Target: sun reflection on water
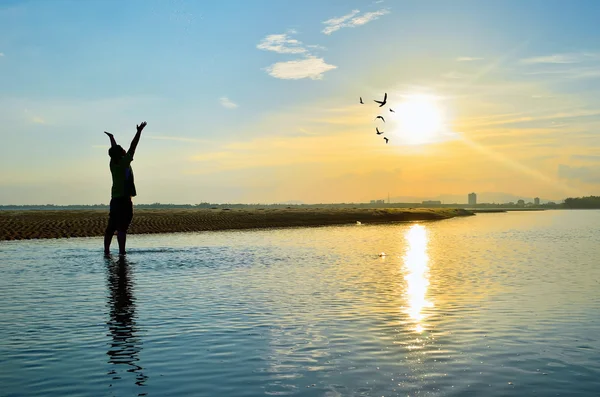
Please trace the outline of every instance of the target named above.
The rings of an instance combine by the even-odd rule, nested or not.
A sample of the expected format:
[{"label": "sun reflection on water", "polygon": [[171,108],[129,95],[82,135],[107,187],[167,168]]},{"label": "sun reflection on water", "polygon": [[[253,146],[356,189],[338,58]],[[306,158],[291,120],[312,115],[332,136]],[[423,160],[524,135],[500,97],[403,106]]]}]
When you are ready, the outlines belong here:
[{"label": "sun reflection on water", "polygon": [[423,309],[433,307],[433,303],[427,300],[426,296],[429,283],[429,273],[427,249],[428,238],[426,228],[420,224],[415,224],[406,232],[405,237],[407,241],[408,248],[404,257],[404,266],[406,274],[404,278],[407,283],[407,288],[406,293],[407,303],[405,310],[409,317],[415,324],[414,330],[419,333],[425,330],[426,326],[424,323],[427,314],[423,313]]}]

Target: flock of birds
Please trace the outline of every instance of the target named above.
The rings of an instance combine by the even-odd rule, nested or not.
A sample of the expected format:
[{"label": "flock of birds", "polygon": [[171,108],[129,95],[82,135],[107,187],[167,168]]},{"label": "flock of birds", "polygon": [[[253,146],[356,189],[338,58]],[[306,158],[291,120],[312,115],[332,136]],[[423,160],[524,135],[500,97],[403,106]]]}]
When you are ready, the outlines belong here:
[{"label": "flock of birds", "polygon": [[[379,106],[380,108],[386,105],[387,103],[387,93],[384,93],[384,97],[382,101],[375,100],[373,101],[380,105]],[[379,131],[378,127],[376,127],[376,135],[381,135],[385,133],[383,131]],[[385,120],[383,116],[380,115],[376,117],[376,120],[381,119],[385,124]],[[389,140],[388,138],[384,136],[383,138],[387,144]],[[360,104],[364,104],[362,97],[360,97]],[[393,109],[389,108],[390,112],[394,113]]]}]

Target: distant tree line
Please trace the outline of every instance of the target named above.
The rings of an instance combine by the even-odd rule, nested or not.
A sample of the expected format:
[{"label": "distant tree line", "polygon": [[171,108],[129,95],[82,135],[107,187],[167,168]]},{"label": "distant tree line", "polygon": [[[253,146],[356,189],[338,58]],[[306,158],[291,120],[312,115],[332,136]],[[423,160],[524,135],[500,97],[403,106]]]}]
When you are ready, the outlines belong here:
[{"label": "distant tree line", "polygon": [[571,209],[600,209],[600,196],[589,196],[585,197],[573,198],[568,198],[564,200],[563,207]]},{"label": "distant tree line", "polygon": [[[135,207],[141,209],[244,209],[269,208],[273,209],[280,208],[510,208],[516,208],[524,206],[517,203],[481,203],[471,206],[464,204],[434,204],[412,203],[348,203],[292,204],[282,203],[266,204],[256,203],[252,204],[232,203],[216,203],[202,202],[198,204],[176,204],[168,203],[136,204]],[[535,206],[531,203],[527,203],[524,207],[533,207],[545,209],[600,209],[600,196],[587,196],[589,197],[569,198],[565,199],[563,204],[551,202]],[[80,205],[59,205],[48,204],[44,205],[0,205],[0,210],[106,210],[110,207],[106,204]]]}]

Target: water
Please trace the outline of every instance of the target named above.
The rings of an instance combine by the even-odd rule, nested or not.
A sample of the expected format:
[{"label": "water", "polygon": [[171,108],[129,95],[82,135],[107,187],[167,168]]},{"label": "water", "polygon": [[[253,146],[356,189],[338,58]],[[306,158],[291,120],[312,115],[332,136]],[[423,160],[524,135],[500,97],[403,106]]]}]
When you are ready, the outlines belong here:
[{"label": "water", "polygon": [[529,213],[482,214],[440,222],[190,234],[129,236],[130,253],[125,263],[102,258],[101,238],[0,243],[0,396],[249,396],[272,395],[321,396],[598,396],[600,392],[600,237],[600,211],[549,211]]}]

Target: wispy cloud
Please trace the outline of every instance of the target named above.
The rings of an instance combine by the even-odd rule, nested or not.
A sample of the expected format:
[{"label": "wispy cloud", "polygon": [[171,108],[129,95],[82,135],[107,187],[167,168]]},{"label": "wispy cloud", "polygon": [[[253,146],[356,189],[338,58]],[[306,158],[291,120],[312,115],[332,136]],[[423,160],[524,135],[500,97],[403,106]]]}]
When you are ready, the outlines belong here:
[{"label": "wispy cloud", "polygon": [[443,74],[442,77],[450,79],[465,79],[469,77],[469,75],[461,73],[455,71],[451,71]]},{"label": "wispy cloud", "polygon": [[455,61],[460,62],[470,62],[483,60],[483,58],[479,57],[459,57],[455,59],[457,60]]},{"label": "wispy cloud", "polygon": [[323,34],[329,35],[338,30],[348,27],[350,28],[364,25],[382,16],[390,13],[390,9],[383,9],[376,11],[364,13],[360,15],[360,10],[356,9],[350,12],[350,13],[340,17],[335,17],[322,22],[326,27],[322,31]]},{"label": "wispy cloud", "polygon": [[593,162],[600,162],[600,155],[571,155],[570,158],[572,160],[586,161]]},{"label": "wispy cloud", "polygon": [[360,10],[356,9],[350,12],[350,13],[345,15],[341,17],[335,17],[325,21],[322,23],[328,26],[321,32],[326,34],[330,34],[339,29],[343,27],[342,25],[347,21],[355,16],[360,13]]},{"label": "wispy cloud", "polygon": [[554,76],[558,78],[571,79],[591,79],[595,78],[600,77],[600,69],[598,69],[599,65],[598,66],[584,67],[569,67],[557,69],[549,70],[540,70],[530,71],[525,73],[526,75],[537,76]]},{"label": "wispy cloud", "polygon": [[317,50],[327,50],[327,48],[323,46],[319,45],[308,45],[305,47]]},{"label": "wispy cloud", "polygon": [[[262,50],[275,52],[282,54],[299,54],[306,53],[307,49],[302,46],[302,42],[292,38],[287,34],[273,34],[265,37],[261,41],[257,46],[257,48]],[[297,32],[292,30],[288,34],[293,34]]]},{"label": "wispy cloud", "polygon": [[528,64],[569,64],[582,62],[582,58],[583,54],[555,54],[551,55],[526,58],[521,60],[521,63]]},{"label": "wispy cloud", "polygon": [[563,179],[574,180],[578,180],[585,183],[600,183],[600,167],[595,166],[593,167],[572,167],[568,165],[563,164],[559,164],[557,173],[559,178]]},{"label": "wispy cloud", "polygon": [[238,108],[238,105],[230,100],[229,98],[225,97],[221,97],[219,100],[220,104],[224,107],[228,109],[234,109]]},{"label": "wispy cloud", "polygon": [[38,116],[34,116],[33,118],[32,116],[31,122],[35,123],[36,124],[47,124],[46,120]]},{"label": "wispy cloud", "polygon": [[0,57],[4,57],[5,54],[1,52],[0,53]]},{"label": "wispy cloud", "polygon": [[311,57],[305,59],[285,62],[278,62],[266,68],[267,73],[273,77],[281,79],[289,79],[294,80],[308,78],[315,80],[321,80],[324,73],[337,68],[337,66],[326,63],[323,58]]}]

